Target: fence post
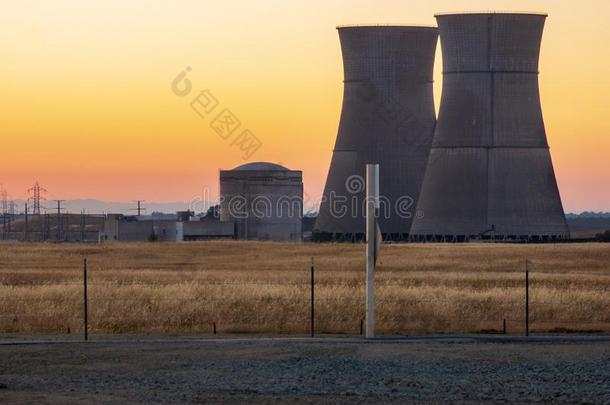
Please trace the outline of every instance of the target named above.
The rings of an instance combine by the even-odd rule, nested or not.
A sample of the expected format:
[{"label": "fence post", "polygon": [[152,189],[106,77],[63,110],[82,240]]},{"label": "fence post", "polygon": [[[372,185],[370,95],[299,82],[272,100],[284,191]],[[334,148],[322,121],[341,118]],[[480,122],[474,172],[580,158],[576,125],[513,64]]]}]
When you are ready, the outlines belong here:
[{"label": "fence post", "polygon": [[311,299],[310,306],[311,304],[310,311],[310,329],[311,337],[314,337],[315,326],[314,322],[315,313],[314,304],[315,300],[314,283],[314,259],[312,256],[311,261]]},{"label": "fence post", "polygon": [[506,334],[506,319],[503,319],[503,334]]},{"label": "fence post", "polygon": [[213,322],[213,334],[216,335],[217,331],[216,326],[216,322]]},{"label": "fence post", "polygon": [[529,276],[528,261],[526,258],[525,265],[525,335],[529,337]]},{"label": "fence post", "polygon": [[84,340],[87,341],[88,339],[88,309],[87,286],[87,258],[84,258],[83,269],[84,294],[83,308],[84,324]]}]

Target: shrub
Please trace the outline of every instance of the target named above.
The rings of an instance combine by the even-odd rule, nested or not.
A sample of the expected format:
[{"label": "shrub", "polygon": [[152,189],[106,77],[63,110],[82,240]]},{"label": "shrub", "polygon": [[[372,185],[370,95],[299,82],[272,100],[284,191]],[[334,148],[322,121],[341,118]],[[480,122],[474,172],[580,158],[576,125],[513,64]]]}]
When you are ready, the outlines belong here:
[{"label": "shrub", "polygon": [[610,242],[610,230],[606,230],[605,232],[597,234],[596,237],[596,239],[602,242]]}]

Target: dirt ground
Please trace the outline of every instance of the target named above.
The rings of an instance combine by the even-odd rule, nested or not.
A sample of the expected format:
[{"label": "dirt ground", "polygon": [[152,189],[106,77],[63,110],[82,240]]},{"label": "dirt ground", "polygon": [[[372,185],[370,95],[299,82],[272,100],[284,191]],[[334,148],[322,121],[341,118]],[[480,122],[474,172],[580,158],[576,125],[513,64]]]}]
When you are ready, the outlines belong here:
[{"label": "dirt ground", "polygon": [[534,337],[529,339],[508,337],[435,337],[392,339],[368,341],[358,338],[217,338],[213,339],[134,337],[122,338],[97,338],[90,342],[40,340],[34,341],[3,337],[0,342],[0,403],[250,403],[372,403],[407,402],[411,403],[534,402],[565,402],[610,403],[610,337]]}]

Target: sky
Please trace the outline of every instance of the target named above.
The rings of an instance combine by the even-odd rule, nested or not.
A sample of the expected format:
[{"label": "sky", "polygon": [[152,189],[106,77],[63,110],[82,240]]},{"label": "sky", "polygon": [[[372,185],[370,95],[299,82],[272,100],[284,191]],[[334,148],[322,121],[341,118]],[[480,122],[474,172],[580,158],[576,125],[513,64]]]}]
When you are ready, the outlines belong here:
[{"label": "sky", "polygon": [[[607,103],[610,93],[610,26],[607,22],[610,3],[602,0],[565,1],[561,0],[411,1],[312,0],[304,1],[111,0],[94,2],[72,0],[38,1],[5,2],[0,15],[0,137],[0,181],[13,199],[23,199],[36,179],[48,190],[47,199],[93,198],[110,201],[185,201],[218,196],[218,171],[250,161],[272,161],[303,171],[306,197],[314,202],[322,193],[339,122],[342,96],[342,61],[336,26],[346,24],[435,24],[434,13],[456,11],[539,11],[549,13],[542,44],[539,81],[547,135],[565,211],[610,210],[610,111]],[[260,141],[260,148],[246,159],[238,144],[218,133],[210,126],[215,115],[227,108],[241,124],[234,136],[244,130]],[[183,71],[191,84],[189,95],[177,95],[171,84]],[[438,109],[442,83],[440,45],[435,66],[435,96]],[[197,97],[198,114],[190,104]]]}]

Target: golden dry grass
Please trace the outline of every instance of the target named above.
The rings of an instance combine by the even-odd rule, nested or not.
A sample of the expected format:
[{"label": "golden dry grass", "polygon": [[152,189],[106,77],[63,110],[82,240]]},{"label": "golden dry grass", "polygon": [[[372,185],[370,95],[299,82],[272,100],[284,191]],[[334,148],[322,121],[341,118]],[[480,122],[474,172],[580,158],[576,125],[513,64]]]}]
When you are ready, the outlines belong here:
[{"label": "golden dry grass", "polygon": [[[316,328],[321,333],[358,333],[364,313],[364,246],[348,244],[284,244],[265,242],[212,241],[199,243],[165,244],[63,245],[41,244],[0,245],[0,332],[78,332],[82,330],[82,258],[89,259],[89,316],[91,333],[208,333],[214,321],[221,332],[307,333],[309,325],[309,272],[311,257],[315,257],[316,279]],[[383,246],[377,277],[377,327],[381,333],[451,333],[501,330],[505,318],[509,333],[522,333],[524,320],[524,260],[530,259],[531,281],[531,326],[534,331],[610,331],[610,244],[521,245],[489,244],[403,244]]]}]

